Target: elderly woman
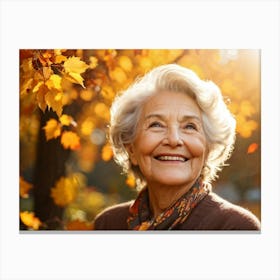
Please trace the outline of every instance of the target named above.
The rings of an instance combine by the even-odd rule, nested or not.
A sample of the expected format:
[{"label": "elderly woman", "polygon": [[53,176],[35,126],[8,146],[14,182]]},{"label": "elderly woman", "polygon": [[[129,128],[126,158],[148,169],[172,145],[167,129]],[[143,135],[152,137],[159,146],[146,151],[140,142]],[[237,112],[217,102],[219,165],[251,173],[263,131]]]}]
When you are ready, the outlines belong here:
[{"label": "elderly woman", "polygon": [[136,200],[116,205],[106,209],[96,217],[94,225],[95,230],[260,230],[260,221],[250,212],[221,198],[211,190],[211,182],[217,177],[217,173],[222,167],[231,154],[235,139],[235,120],[224,103],[220,90],[213,82],[201,80],[195,73],[188,69],[174,64],[158,66],[136,82],[114,101],[111,110],[110,138],[116,162],[123,167],[124,172],[131,173],[135,176],[139,191]]}]

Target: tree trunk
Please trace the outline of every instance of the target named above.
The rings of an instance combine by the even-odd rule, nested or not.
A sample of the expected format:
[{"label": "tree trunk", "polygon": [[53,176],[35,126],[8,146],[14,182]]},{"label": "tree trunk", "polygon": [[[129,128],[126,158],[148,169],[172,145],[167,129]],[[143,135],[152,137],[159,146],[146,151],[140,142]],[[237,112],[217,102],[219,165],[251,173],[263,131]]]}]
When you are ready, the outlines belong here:
[{"label": "tree trunk", "polygon": [[40,112],[41,116],[41,123],[38,137],[37,156],[34,178],[34,211],[36,215],[44,224],[43,228],[49,230],[62,229],[62,222],[63,208],[56,205],[50,195],[51,193],[51,188],[54,187],[55,183],[61,176],[65,176],[65,164],[68,157],[69,157],[70,151],[63,148],[60,143],[60,138],[46,141],[44,126],[51,117],[57,119],[56,113],[49,111],[45,113]]}]

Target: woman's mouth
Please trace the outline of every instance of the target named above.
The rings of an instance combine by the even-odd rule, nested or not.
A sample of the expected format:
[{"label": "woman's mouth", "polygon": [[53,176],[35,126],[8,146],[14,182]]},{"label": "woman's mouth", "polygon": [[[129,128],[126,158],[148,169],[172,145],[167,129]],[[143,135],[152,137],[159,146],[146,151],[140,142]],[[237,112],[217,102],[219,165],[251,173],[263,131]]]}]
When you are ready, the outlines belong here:
[{"label": "woman's mouth", "polygon": [[176,161],[185,162],[189,159],[185,157],[180,155],[159,155],[161,156],[156,156],[155,159],[161,161]]}]

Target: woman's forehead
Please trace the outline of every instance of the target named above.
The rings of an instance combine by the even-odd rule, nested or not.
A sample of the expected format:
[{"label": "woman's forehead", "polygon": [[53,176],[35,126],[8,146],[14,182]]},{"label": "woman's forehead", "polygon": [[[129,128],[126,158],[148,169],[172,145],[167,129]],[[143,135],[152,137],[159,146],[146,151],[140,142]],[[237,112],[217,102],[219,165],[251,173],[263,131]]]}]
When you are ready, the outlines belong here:
[{"label": "woman's forehead", "polygon": [[177,114],[188,116],[195,116],[200,118],[201,114],[200,109],[195,100],[191,97],[184,93],[170,92],[161,92],[154,95],[144,104],[142,117],[146,118],[150,116],[179,115]]}]

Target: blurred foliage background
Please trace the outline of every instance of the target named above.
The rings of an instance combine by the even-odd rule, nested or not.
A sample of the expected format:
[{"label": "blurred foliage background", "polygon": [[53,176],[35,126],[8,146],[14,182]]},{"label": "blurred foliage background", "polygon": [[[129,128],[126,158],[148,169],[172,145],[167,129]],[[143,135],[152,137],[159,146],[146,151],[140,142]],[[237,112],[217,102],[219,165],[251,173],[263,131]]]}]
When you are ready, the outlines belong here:
[{"label": "blurred foliage background", "polygon": [[134,177],[122,175],[121,170],[113,161],[111,148],[107,141],[107,129],[110,117],[110,106],[116,94],[129,86],[137,76],[141,76],[151,69],[162,64],[175,63],[194,70],[200,78],[214,81],[221,89],[228,106],[237,119],[237,138],[234,152],[226,167],[219,174],[219,179],[213,183],[213,189],[223,197],[248,209],[261,219],[261,155],[260,82],[260,51],[243,49],[235,50],[198,49],[194,50],[138,49],[107,50],[65,49],[48,50],[23,49],[19,51],[20,69],[20,217],[20,230],[91,230],[94,216],[107,206],[136,198],[136,194]]}]

